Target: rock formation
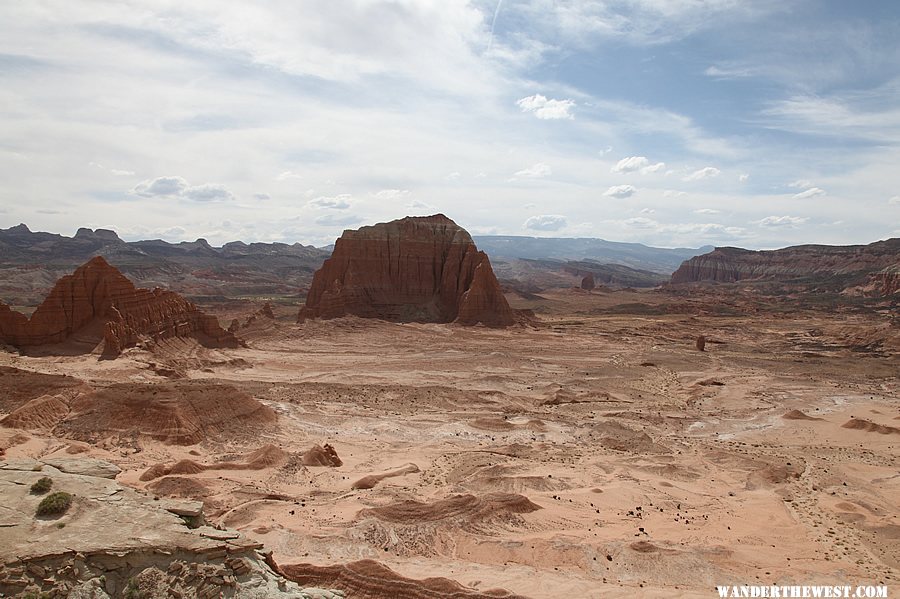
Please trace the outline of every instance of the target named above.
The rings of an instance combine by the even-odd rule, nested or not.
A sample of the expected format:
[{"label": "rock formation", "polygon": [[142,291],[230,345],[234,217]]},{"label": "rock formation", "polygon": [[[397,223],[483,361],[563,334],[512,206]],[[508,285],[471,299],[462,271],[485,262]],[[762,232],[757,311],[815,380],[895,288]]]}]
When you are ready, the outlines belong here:
[{"label": "rock formation", "polygon": [[324,446],[314,445],[302,455],[301,463],[305,466],[324,467],[341,467],[343,463],[333,446],[326,443]]},{"label": "rock formation", "polygon": [[0,341],[19,348],[28,348],[62,343],[77,333],[85,332],[103,335],[103,356],[116,357],[126,348],[134,345],[143,337],[154,339],[189,336],[195,337],[205,345],[215,347],[236,347],[240,345],[238,338],[220,327],[216,318],[199,311],[194,304],[175,293],[160,289],[149,290],[137,288],[125,277],[101,257],[95,257],[71,274],[61,278],[47,297],[29,318],[0,303]]},{"label": "rock formation", "polygon": [[581,285],[581,289],[589,291],[593,290],[595,287],[595,280],[593,274],[589,274],[582,278]]},{"label": "rock formation", "polygon": [[311,318],[333,318],[348,315],[397,321],[432,322],[455,322],[467,325],[482,324],[499,327],[515,324],[515,316],[502,293],[486,254],[478,251],[469,234],[446,216],[439,214],[428,217],[412,217],[346,231],[336,242],[333,254],[315,274],[305,305],[298,315],[298,322]]},{"label": "rock formation", "polygon": [[897,275],[900,270],[900,237],[865,245],[845,246],[805,245],[769,251],[754,251],[730,247],[717,248],[713,251],[687,260],[673,274],[670,281],[674,284],[707,281],[725,283],[753,280],[758,281],[773,281],[803,284],[838,291],[874,280],[880,282],[881,294],[888,295],[898,292]]},{"label": "rock formation", "polygon": [[696,345],[696,349],[701,352],[705,351],[706,339],[704,335],[701,335],[697,337],[695,345]]}]

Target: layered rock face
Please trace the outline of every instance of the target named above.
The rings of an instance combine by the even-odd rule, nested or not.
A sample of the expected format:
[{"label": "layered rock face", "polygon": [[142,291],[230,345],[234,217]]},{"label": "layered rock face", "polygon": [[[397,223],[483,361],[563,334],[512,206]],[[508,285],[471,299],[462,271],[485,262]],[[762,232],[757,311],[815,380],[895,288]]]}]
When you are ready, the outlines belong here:
[{"label": "layered rock face", "polygon": [[804,245],[769,251],[754,251],[728,247],[717,248],[712,252],[686,260],[672,276],[671,283],[686,283],[706,281],[729,283],[750,280],[761,280],[794,282],[832,287],[838,290],[863,283],[877,274],[883,278],[882,286],[884,295],[895,293],[897,289],[890,275],[900,267],[900,237],[866,245],[840,246]]},{"label": "layered rock face", "polygon": [[481,324],[498,327],[515,324],[515,317],[503,295],[486,254],[478,251],[470,235],[446,216],[440,214],[428,217],[409,217],[345,232],[336,242],[333,254],[315,274],[305,305],[298,315],[299,323],[309,318],[331,318],[349,315],[398,321],[433,322],[455,322],[467,325]]},{"label": "layered rock face", "polygon": [[192,303],[175,293],[160,289],[149,290],[137,288],[125,277],[101,257],[95,257],[74,272],[61,278],[44,301],[29,318],[0,304],[0,341],[19,348],[35,347],[60,343],[89,327],[102,330],[103,354],[108,357],[118,356],[125,348],[135,344],[142,336],[157,339],[187,336],[193,336],[206,345],[217,347],[236,347],[240,345],[238,338],[220,327],[216,318],[203,313]]}]

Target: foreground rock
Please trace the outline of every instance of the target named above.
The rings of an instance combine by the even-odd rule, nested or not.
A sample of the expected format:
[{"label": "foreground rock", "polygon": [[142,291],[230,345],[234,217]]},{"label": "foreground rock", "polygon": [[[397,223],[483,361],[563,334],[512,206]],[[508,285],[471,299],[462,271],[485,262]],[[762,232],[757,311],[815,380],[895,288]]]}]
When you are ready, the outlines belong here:
[{"label": "foreground rock", "polygon": [[470,235],[446,216],[440,214],[428,217],[412,217],[346,231],[336,242],[333,254],[316,273],[304,307],[299,311],[298,322],[311,318],[333,318],[348,315],[405,322],[454,322],[467,325],[482,324],[494,327],[511,326],[516,319],[501,290],[486,254],[478,251]]},{"label": "foreground rock", "polygon": [[142,339],[156,340],[174,337],[194,337],[207,347],[239,347],[240,341],[233,334],[221,328],[216,318],[202,312],[192,303],[175,293],[160,289],[137,289],[130,281],[101,257],[95,257],[71,274],[61,278],[47,297],[29,318],[0,303],[0,342],[22,349],[56,345],[72,340],[83,343],[89,351],[101,343],[104,357],[117,357],[125,348],[136,345]]},{"label": "foreground rock", "polygon": [[[250,599],[314,597],[316,589],[304,591],[301,587],[282,578],[267,565],[259,551],[262,546],[243,537],[240,533],[203,527],[190,529],[185,521],[197,517],[198,505],[157,501],[105,478],[66,473],[45,464],[41,469],[31,459],[14,462],[0,462],[0,522],[4,541],[0,546],[0,596],[83,597],[233,597]],[[53,489],[71,493],[75,499],[68,511],[57,517],[35,517],[35,510],[42,496],[29,493],[29,487],[42,476],[52,478]]]}]

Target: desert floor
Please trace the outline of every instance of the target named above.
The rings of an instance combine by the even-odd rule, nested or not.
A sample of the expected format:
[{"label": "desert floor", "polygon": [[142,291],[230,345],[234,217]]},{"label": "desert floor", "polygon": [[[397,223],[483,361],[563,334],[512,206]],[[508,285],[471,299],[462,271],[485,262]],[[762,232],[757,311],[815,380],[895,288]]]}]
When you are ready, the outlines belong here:
[{"label": "desert floor", "polygon": [[[25,357],[0,352],[0,364],[35,372],[71,375],[97,389],[116,383],[170,385],[161,372],[235,386],[278,412],[277,423],[260,431],[207,430],[193,446],[172,445],[123,431],[96,431],[90,443],[35,429],[11,443],[5,429],[7,457],[35,457],[77,448],[123,467],[119,481],[152,494],[202,499],[209,522],[238,529],[267,546],[278,563],[339,564],[370,557],[411,578],[443,576],[475,589],[503,588],[530,597],[682,596],[711,597],[717,584],[885,584],[900,590],[900,354],[859,341],[883,330],[883,315],[801,310],[713,315],[696,303],[657,292],[587,293],[563,290],[513,302],[539,311],[540,325],[506,330],[429,324],[399,324],[351,318],[294,325],[292,309],[280,308],[278,321],[257,322],[243,330],[248,348],[212,351],[183,341],[129,351],[117,361],[98,361],[96,355]],[[286,458],[259,469],[213,468],[140,480],[149,467],[188,459],[201,464],[234,463],[268,443],[289,453]],[[315,444],[331,443],[344,463],[339,467],[304,466],[299,456]],[[698,335],[707,337],[706,352],[694,348]]]}]

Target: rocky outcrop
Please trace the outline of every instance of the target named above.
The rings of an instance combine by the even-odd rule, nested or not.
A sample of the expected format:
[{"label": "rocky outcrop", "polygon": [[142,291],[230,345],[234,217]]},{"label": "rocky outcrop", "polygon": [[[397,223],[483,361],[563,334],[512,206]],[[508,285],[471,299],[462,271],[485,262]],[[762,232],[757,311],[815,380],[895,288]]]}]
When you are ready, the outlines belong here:
[{"label": "rocky outcrop", "polygon": [[71,274],[61,278],[44,301],[29,318],[0,304],[0,341],[19,348],[37,347],[62,343],[77,333],[90,329],[87,336],[102,336],[102,354],[107,357],[116,357],[126,348],[134,345],[142,338],[159,339],[190,336],[211,347],[239,347],[239,339],[219,326],[217,319],[200,311],[194,304],[175,293],[160,289],[149,290],[137,288],[124,276],[101,257],[95,257]]},{"label": "rocky outcrop", "polygon": [[594,289],[596,285],[595,280],[593,274],[590,273],[583,277],[580,285],[581,289],[585,290],[590,291]]},{"label": "rocky outcrop", "polygon": [[336,242],[333,254],[316,273],[305,304],[298,316],[299,323],[310,318],[333,318],[348,315],[397,321],[432,322],[455,322],[467,325],[482,324],[495,327],[514,325],[516,319],[501,290],[486,254],[478,251],[470,235],[446,216],[439,214],[428,217],[409,217],[345,232]]},{"label": "rocky outcrop", "polygon": [[805,245],[769,251],[754,251],[729,247],[717,248],[713,251],[687,260],[672,274],[671,283],[675,284],[707,281],[723,283],[731,283],[743,281],[772,281],[810,285],[823,289],[839,291],[864,283],[874,277],[881,282],[881,293],[885,295],[896,293],[900,288],[897,283],[900,270],[900,237],[866,245],[845,246]]}]

